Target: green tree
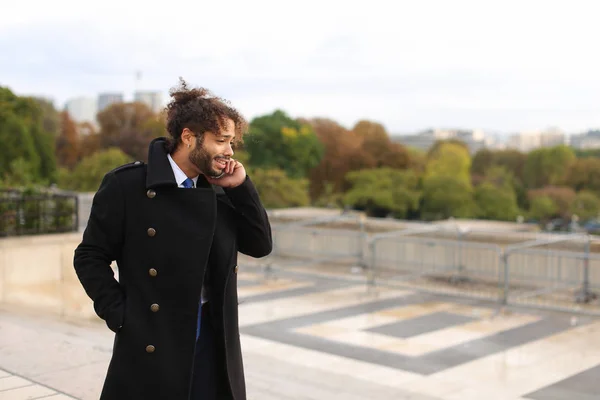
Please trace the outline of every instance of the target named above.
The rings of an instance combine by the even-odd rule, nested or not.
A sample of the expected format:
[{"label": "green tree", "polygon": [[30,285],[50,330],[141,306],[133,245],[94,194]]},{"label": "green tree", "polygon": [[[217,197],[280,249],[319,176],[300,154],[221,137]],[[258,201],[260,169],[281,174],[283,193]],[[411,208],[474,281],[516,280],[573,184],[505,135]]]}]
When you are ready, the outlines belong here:
[{"label": "green tree", "polygon": [[564,184],[572,188],[576,191],[580,191],[585,189],[593,191],[600,194],[600,159],[596,158],[583,158],[575,161],[570,167],[567,172],[564,180]]},{"label": "green tree", "polygon": [[9,88],[0,88],[0,140],[3,144],[3,150],[0,154],[0,177],[10,173],[12,164],[16,159],[21,159],[33,169],[35,182],[52,181],[56,170],[56,164],[54,156],[54,146],[52,134],[44,131],[43,123],[44,117],[42,110],[38,102],[31,98],[16,96]]},{"label": "green tree", "polygon": [[446,219],[450,217],[461,218],[467,218],[475,216],[478,210],[473,198],[473,189],[471,183],[462,177],[444,174],[430,176],[423,181],[423,202],[421,214],[424,219],[431,220]]},{"label": "green tree", "polygon": [[573,204],[576,198],[576,194],[574,190],[568,187],[547,186],[542,188],[529,191],[529,196],[532,208],[533,206],[533,201],[538,197],[547,197],[551,199],[556,207],[555,213],[556,215],[566,219],[570,218]]},{"label": "green tree", "polygon": [[83,192],[92,192],[98,189],[104,175],[113,169],[131,161],[130,157],[117,148],[111,148],[103,150],[83,159],[74,169],[71,173],[63,169],[60,174],[59,186],[65,189]]},{"label": "green tree", "polygon": [[497,186],[489,182],[484,182],[475,189],[474,198],[478,208],[478,216],[484,219],[510,221],[514,221],[519,213],[516,196],[513,188],[509,185],[505,185]]},{"label": "green tree", "polygon": [[528,188],[534,189],[550,185],[556,185],[561,183],[564,179],[569,169],[576,159],[575,155],[572,149],[563,145],[550,148],[542,148],[533,150],[528,154],[524,169],[524,182]]},{"label": "green tree", "polygon": [[466,147],[459,143],[451,142],[443,142],[429,151],[423,183],[423,196],[422,215],[426,220],[441,219],[452,217],[463,218],[474,216],[477,212],[473,197],[473,190],[470,173],[471,161],[470,155]]},{"label": "green tree", "polygon": [[533,198],[531,201],[531,206],[528,214],[532,218],[537,220],[543,223],[556,216],[558,212],[558,207],[552,198],[548,196],[543,195]]},{"label": "green tree", "polygon": [[493,165],[504,167],[508,171],[510,171],[517,181],[524,182],[523,173],[525,165],[527,158],[527,154],[521,152],[517,150],[511,149],[495,151],[493,155],[494,161]]},{"label": "green tree", "polygon": [[30,130],[24,120],[14,113],[2,108],[4,107],[0,104],[0,141],[3,145],[3,149],[0,153],[0,176],[4,177],[8,174],[12,173],[11,167],[13,162],[20,159],[29,164],[35,172],[36,176],[39,169],[40,159],[35,150],[35,145]]},{"label": "green tree", "polygon": [[471,172],[473,175],[484,176],[489,168],[493,166],[495,161],[494,156],[494,152],[488,149],[484,148],[475,153],[472,162],[471,168]]},{"label": "green tree", "polygon": [[347,179],[353,187],[344,195],[344,203],[358,209],[365,210],[369,216],[384,216],[391,213],[398,218],[405,218],[409,212],[417,210],[421,196],[418,190],[418,179],[414,171],[408,170],[404,171],[390,168],[381,168],[348,172]]},{"label": "green tree", "polygon": [[459,139],[451,139],[437,140],[429,149],[427,153],[428,158],[434,158],[441,148],[446,147],[446,145],[455,145],[462,148],[470,158],[470,151],[468,145],[463,141]]},{"label": "green tree", "polygon": [[24,158],[17,158],[11,162],[10,169],[4,174],[4,185],[13,188],[19,187],[32,188],[38,181],[36,167]]},{"label": "green tree", "polygon": [[598,218],[600,211],[600,201],[599,197],[592,192],[585,190],[578,193],[577,194],[572,204],[570,209],[571,213],[577,215],[581,221],[586,221],[592,219]]},{"label": "green tree", "polygon": [[244,147],[250,155],[250,164],[257,168],[272,169],[283,169],[287,175],[293,178],[302,178],[307,176],[309,171],[318,165],[324,153],[324,147],[317,137],[311,126],[292,119],[279,109],[273,113],[255,118],[250,122],[249,133],[244,139]]},{"label": "green tree", "polygon": [[425,171],[427,160],[427,156],[425,152],[419,149],[409,147],[407,148],[409,159],[409,164],[408,168],[416,172],[418,176],[422,176]]},{"label": "green tree", "polygon": [[424,179],[435,178],[442,176],[446,177],[450,177],[464,182],[466,186],[470,186],[471,179],[470,175],[471,159],[468,150],[463,146],[456,143],[449,142],[440,144],[434,151],[429,152],[425,175]]},{"label": "green tree", "polygon": [[40,162],[37,175],[41,178],[41,181],[48,183],[55,183],[56,181],[57,165],[55,153],[55,139],[52,133],[45,132],[42,130],[40,122],[34,124],[31,128],[35,148],[40,160]]},{"label": "green tree", "polygon": [[516,179],[512,173],[503,166],[492,166],[486,170],[484,177],[485,181],[492,184],[496,187],[504,189],[509,189],[513,191],[515,190]]},{"label": "green tree", "polygon": [[304,178],[289,178],[283,170],[273,169],[265,169],[257,168],[252,170],[252,180],[261,196],[261,200],[265,208],[276,208],[301,207],[309,205],[310,201],[308,193],[308,180]]}]

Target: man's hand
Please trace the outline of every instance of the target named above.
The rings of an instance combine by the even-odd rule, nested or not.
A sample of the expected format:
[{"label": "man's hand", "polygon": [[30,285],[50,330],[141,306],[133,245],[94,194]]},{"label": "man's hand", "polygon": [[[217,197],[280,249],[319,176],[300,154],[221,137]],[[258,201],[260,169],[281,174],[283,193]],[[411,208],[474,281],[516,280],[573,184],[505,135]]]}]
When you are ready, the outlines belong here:
[{"label": "man's hand", "polygon": [[233,159],[230,159],[227,164],[227,165],[223,171],[224,174],[219,178],[213,178],[206,176],[207,181],[212,184],[226,188],[233,188],[238,186],[244,182],[246,178],[246,172],[244,166],[239,162]]}]

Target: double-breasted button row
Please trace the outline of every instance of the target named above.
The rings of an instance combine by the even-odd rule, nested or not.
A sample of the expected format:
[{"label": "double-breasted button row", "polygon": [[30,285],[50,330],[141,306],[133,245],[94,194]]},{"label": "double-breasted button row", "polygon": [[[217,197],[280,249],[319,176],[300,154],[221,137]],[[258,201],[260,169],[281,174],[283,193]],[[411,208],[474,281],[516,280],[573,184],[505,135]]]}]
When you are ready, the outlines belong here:
[{"label": "double-breasted button row", "polygon": [[[147,229],[147,234],[149,237],[153,237],[157,234],[156,229],[151,227]],[[150,306],[151,312],[157,313],[160,308],[159,304],[155,303]],[[149,199],[153,199],[156,195],[156,191],[149,189],[146,194]],[[154,345],[146,345],[146,353],[154,353],[156,349]],[[158,273],[155,268],[150,268],[148,271],[150,277],[156,277]]]},{"label": "double-breasted button row", "polygon": [[236,265],[234,269],[234,273],[237,274],[238,272],[238,266]]}]

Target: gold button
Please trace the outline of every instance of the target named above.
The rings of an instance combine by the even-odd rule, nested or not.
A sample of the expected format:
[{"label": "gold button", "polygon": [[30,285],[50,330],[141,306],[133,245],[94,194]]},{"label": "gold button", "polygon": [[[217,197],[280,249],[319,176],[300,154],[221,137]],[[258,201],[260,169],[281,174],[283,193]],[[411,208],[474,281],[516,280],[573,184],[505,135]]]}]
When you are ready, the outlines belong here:
[{"label": "gold button", "polygon": [[157,275],[157,270],[153,268],[149,269],[149,275],[153,277],[156,277]]},{"label": "gold button", "polygon": [[149,228],[147,231],[148,236],[153,237],[156,235],[156,230],[153,228]]},{"label": "gold button", "polygon": [[153,190],[151,189],[147,191],[147,197],[151,199],[155,197],[156,196],[156,192]]},{"label": "gold button", "polygon": [[238,267],[236,264],[234,271],[234,273],[236,273],[237,275],[238,271]]},{"label": "gold button", "polygon": [[153,353],[155,350],[155,346],[151,345],[147,345],[149,346],[146,346],[146,352],[149,353]]},{"label": "gold button", "polygon": [[152,304],[150,308],[152,312],[158,312],[160,307],[159,306],[159,305],[155,303],[156,304]]}]

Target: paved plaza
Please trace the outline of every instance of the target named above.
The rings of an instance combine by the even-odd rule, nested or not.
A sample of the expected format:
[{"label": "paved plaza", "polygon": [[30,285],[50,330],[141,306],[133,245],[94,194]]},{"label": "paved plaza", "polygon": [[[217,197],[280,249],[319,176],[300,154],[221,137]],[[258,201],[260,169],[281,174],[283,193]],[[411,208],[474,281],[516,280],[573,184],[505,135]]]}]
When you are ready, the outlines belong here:
[{"label": "paved plaza", "polygon": [[[241,334],[249,398],[255,400],[395,399],[428,400],[587,400],[600,398],[600,348],[597,344],[600,333],[600,319],[520,309],[499,309],[493,304],[421,293],[390,285],[368,290],[361,274],[352,275],[349,268],[342,267],[335,273],[318,272],[315,267],[277,269],[267,281],[261,269],[251,264],[240,263],[238,278]],[[111,353],[113,335],[101,321],[70,321],[8,308],[0,309],[0,400],[49,399],[97,399]]]}]

